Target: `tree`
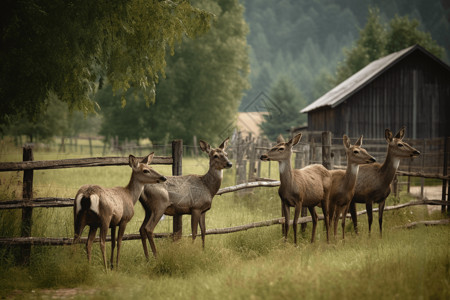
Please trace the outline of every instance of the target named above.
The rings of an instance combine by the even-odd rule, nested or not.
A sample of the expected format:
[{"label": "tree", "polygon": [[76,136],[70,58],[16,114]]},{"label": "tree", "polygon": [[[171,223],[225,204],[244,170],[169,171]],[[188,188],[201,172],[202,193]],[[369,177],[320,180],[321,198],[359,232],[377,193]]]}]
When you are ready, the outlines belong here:
[{"label": "tree", "polygon": [[111,1],[100,0],[96,1],[84,0],[67,1],[63,0],[3,0],[0,5],[1,33],[0,56],[0,124],[8,123],[18,116],[23,115],[36,119],[48,106],[46,100],[50,91],[54,93],[60,100],[68,104],[70,109],[76,109],[86,112],[95,110],[95,103],[92,99],[98,82],[107,77],[114,91],[122,93],[122,104],[126,103],[125,93],[131,86],[145,90],[144,96],[148,104],[154,99],[154,87],[160,73],[164,75],[165,59],[167,48],[173,53],[175,42],[180,41],[184,35],[191,37],[206,31],[209,26],[211,14],[194,7],[186,0],[158,1],[123,0]]},{"label": "tree", "polygon": [[126,137],[130,139],[136,139],[140,137],[148,137],[152,142],[161,143],[169,139],[182,139],[189,144],[194,135],[213,143],[223,138],[233,130],[238,106],[243,92],[248,86],[248,50],[246,40],[248,29],[243,17],[243,6],[237,1],[198,0],[192,2],[197,6],[213,13],[216,17],[210,28],[209,32],[193,40],[186,40],[178,47],[174,55],[167,58],[166,74],[165,78],[159,81],[156,87],[156,100],[148,109],[137,101],[129,100],[124,108],[117,105],[120,101],[120,97],[116,95],[115,103],[104,107],[108,99],[112,96],[112,92],[99,93],[100,97],[105,97],[105,101],[99,100],[105,121],[102,127],[102,134],[113,136],[118,135],[120,140]]},{"label": "tree", "polygon": [[305,122],[305,116],[300,113],[300,110],[306,105],[306,101],[302,97],[299,91],[295,87],[290,80],[285,77],[281,77],[275,84],[271,90],[270,95],[271,102],[267,105],[268,113],[269,114],[264,116],[264,121],[260,126],[265,135],[271,140],[275,140],[279,134],[284,134],[289,129],[294,126],[299,126]]},{"label": "tree", "polygon": [[445,55],[445,49],[437,44],[428,32],[419,31],[420,22],[415,19],[410,20],[408,16],[402,17],[397,15],[390,21],[388,26],[381,24],[379,14],[379,9],[370,8],[368,20],[365,26],[360,32],[359,38],[356,43],[355,47],[345,53],[345,58],[342,64],[338,66],[336,74],[336,84],[340,83],[373,61],[390,53],[395,52],[416,44],[419,44],[439,58],[444,59]]},{"label": "tree", "polygon": [[386,36],[386,32],[384,26],[380,23],[379,8],[369,8],[369,14],[367,22],[364,28],[360,30],[359,37],[356,43],[356,46],[351,49],[344,52],[346,57],[344,63],[339,65],[337,69],[336,83],[340,83],[364,67],[372,61],[377,59],[385,54]]}]

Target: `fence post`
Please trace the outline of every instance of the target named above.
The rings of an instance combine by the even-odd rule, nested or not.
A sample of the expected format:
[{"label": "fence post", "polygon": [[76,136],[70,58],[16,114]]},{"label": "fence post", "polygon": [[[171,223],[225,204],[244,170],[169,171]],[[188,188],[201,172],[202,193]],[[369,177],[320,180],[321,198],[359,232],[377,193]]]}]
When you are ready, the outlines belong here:
[{"label": "fence post", "polygon": [[[181,176],[182,174],[182,165],[183,145],[183,141],[181,140],[175,140],[173,141],[172,142],[172,156],[173,160],[172,169],[172,175],[175,176]],[[176,215],[174,216],[173,217],[173,239],[176,240],[180,239],[182,234],[182,215]]]},{"label": "fence post", "polygon": [[[450,137],[446,137],[444,141],[444,159],[443,176],[446,176],[447,174],[448,160],[448,156]],[[446,201],[447,185],[448,184],[447,180],[443,180],[442,193],[442,201]],[[446,212],[447,207],[446,205],[442,205],[441,208],[441,212],[444,213]]]},{"label": "fence post", "polygon": [[330,170],[332,169],[331,160],[331,132],[329,131],[325,131],[327,132],[322,132],[322,164],[326,169]]},{"label": "fence post", "polygon": [[[23,179],[23,198],[30,201],[33,197],[33,170],[24,170]],[[24,237],[31,237],[32,217],[32,208],[28,208],[23,208],[22,213],[21,236]],[[21,254],[18,261],[21,264],[27,265],[30,261],[31,245],[21,245]],[[23,147],[23,161],[34,161],[33,152],[33,148],[30,144]]]}]

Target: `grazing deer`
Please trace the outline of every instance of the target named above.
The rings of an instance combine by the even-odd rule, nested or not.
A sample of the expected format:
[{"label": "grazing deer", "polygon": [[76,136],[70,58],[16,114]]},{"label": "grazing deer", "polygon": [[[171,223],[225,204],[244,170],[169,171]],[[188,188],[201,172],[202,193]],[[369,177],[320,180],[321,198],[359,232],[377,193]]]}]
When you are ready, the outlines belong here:
[{"label": "grazing deer", "polygon": [[327,210],[329,206],[329,194],[331,186],[331,174],[326,168],[319,164],[311,165],[301,169],[293,169],[291,165],[291,160],[292,148],[300,141],[302,134],[300,133],[291,139],[286,143],[282,138],[277,140],[278,144],[273,147],[265,154],[261,155],[260,159],[264,161],[278,161],[279,165],[280,179],[281,183],[278,192],[282,202],[282,207],[285,218],[284,229],[285,239],[286,241],[289,228],[289,224],[290,212],[289,207],[295,207],[295,211],[293,223],[294,235],[294,243],[297,244],[297,222],[302,206],[308,207],[312,217],[313,225],[311,243],[314,242],[318,217],[315,211],[315,206],[320,204],[323,210],[328,242],[329,236],[328,231],[329,227]]},{"label": "grazing deer", "polygon": [[349,206],[354,194],[359,169],[359,165],[373,163],[377,160],[369,154],[368,154],[366,150],[362,148],[362,135],[353,146],[350,144],[350,140],[347,135],[343,135],[343,143],[345,148],[347,159],[347,166],[346,170],[331,170],[330,172],[332,176],[332,184],[330,193],[329,216],[330,224],[334,224],[334,235],[336,238],[338,223],[341,213],[342,215],[342,238],[345,239],[345,220],[349,207]]},{"label": "grazing deer", "polygon": [[392,132],[388,129],[385,130],[385,138],[388,144],[386,158],[383,164],[376,163],[369,165],[362,165],[360,168],[354,195],[350,206],[350,210],[355,232],[358,233],[357,224],[356,203],[365,203],[368,217],[369,231],[370,235],[372,222],[372,203],[379,203],[379,219],[380,237],[382,234],[382,221],[385,204],[386,199],[390,193],[390,185],[399,166],[400,158],[407,158],[419,156],[420,152],[402,140],[405,133],[405,127],[402,127],[398,133],[394,137]]},{"label": "grazing deer", "polygon": [[154,257],[156,257],[157,253],[153,235],[154,230],[160,219],[163,214],[171,216],[187,214],[191,214],[192,239],[196,240],[198,225],[200,224],[203,248],[205,244],[205,214],[211,208],[212,200],[219,189],[223,178],[223,169],[231,168],[232,164],[229,160],[225,151],[229,139],[227,138],[218,148],[214,149],[205,141],[199,140],[200,148],[209,155],[209,171],[204,175],[169,176],[165,183],[153,185],[145,185],[144,190],[139,200],[143,206],[145,211],[145,218],[140,228],[140,234],[143,247],[146,258],[149,258],[146,240],[148,238]]},{"label": "grazing deer", "polygon": [[154,170],[149,165],[153,158],[154,153],[152,153],[140,161],[132,155],[129,156],[129,164],[132,169],[131,179],[126,187],[103,188],[97,185],[84,185],[78,191],[75,198],[74,213],[74,228],[75,233],[74,242],[78,242],[85,226],[89,224],[90,228],[86,247],[88,260],[90,263],[91,255],[91,247],[97,230],[100,226],[100,246],[102,253],[105,270],[107,267],[105,248],[106,238],[108,228],[111,228],[111,256],[110,260],[111,268],[113,268],[113,260],[115,244],[115,234],[116,226],[119,226],[117,241],[117,255],[116,262],[117,268],[119,263],[120,248],[124,232],[127,224],[134,215],[134,206],[138,199],[144,187],[144,184],[152,184],[166,181],[166,178]]}]

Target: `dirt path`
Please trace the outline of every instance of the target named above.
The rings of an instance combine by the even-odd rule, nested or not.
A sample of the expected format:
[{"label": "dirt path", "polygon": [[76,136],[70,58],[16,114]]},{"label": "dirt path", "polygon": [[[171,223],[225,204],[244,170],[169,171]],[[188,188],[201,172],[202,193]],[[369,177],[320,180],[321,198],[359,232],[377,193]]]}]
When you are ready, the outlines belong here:
[{"label": "dirt path", "polygon": [[[431,200],[441,200],[442,198],[442,186],[425,186],[424,188],[423,197],[428,199]],[[411,186],[410,189],[410,194],[415,196],[420,197],[421,191],[421,187],[419,186]],[[434,211],[441,210],[441,206],[437,205],[429,205],[427,206],[428,210],[429,214],[430,213]]]}]

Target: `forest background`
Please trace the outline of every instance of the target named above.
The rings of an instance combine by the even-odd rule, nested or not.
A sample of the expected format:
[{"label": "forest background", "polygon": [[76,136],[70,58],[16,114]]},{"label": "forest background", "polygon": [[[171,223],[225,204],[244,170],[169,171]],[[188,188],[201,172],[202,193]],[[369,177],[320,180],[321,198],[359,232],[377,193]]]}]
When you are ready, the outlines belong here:
[{"label": "forest background", "polygon": [[[283,91],[289,91],[289,95],[295,99],[293,106],[299,110],[325,93],[339,81],[338,72],[351,49],[356,45],[361,31],[368,22],[370,8],[377,9],[380,24],[387,24],[396,17],[408,16],[409,20],[417,20],[419,30],[430,33],[433,40],[444,48],[441,58],[447,63],[450,56],[450,7],[446,1],[408,0],[323,0],[273,1],[269,0],[233,1],[194,0],[192,4],[215,15],[208,32],[193,39],[186,38],[174,48],[174,52],[166,54],[165,74],[157,81],[155,102],[148,104],[143,93],[134,87],[123,93],[113,89],[105,77],[94,99],[98,105],[94,114],[72,111],[53,94],[49,94],[46,111],[33,119],[26,117],[16,118],[10,126],[3,128],[2,134],[17,135],[26,135],[31,142],[44,141],[56,136],[74,137],[82,134],[91,136],[102,135],[107,142],[113,137],[118,137],[119,141],[137,141],[147,138],[154,143],[163,143],[179,137],[189,143],[194,135],[213,142],[232,132],[238,112],[270,110],[261,97],[278,98]],[[298,124],[305,122],[306,116],[299,114],[294,122]],[[277,98],[272,102],[281,102]]]}]

